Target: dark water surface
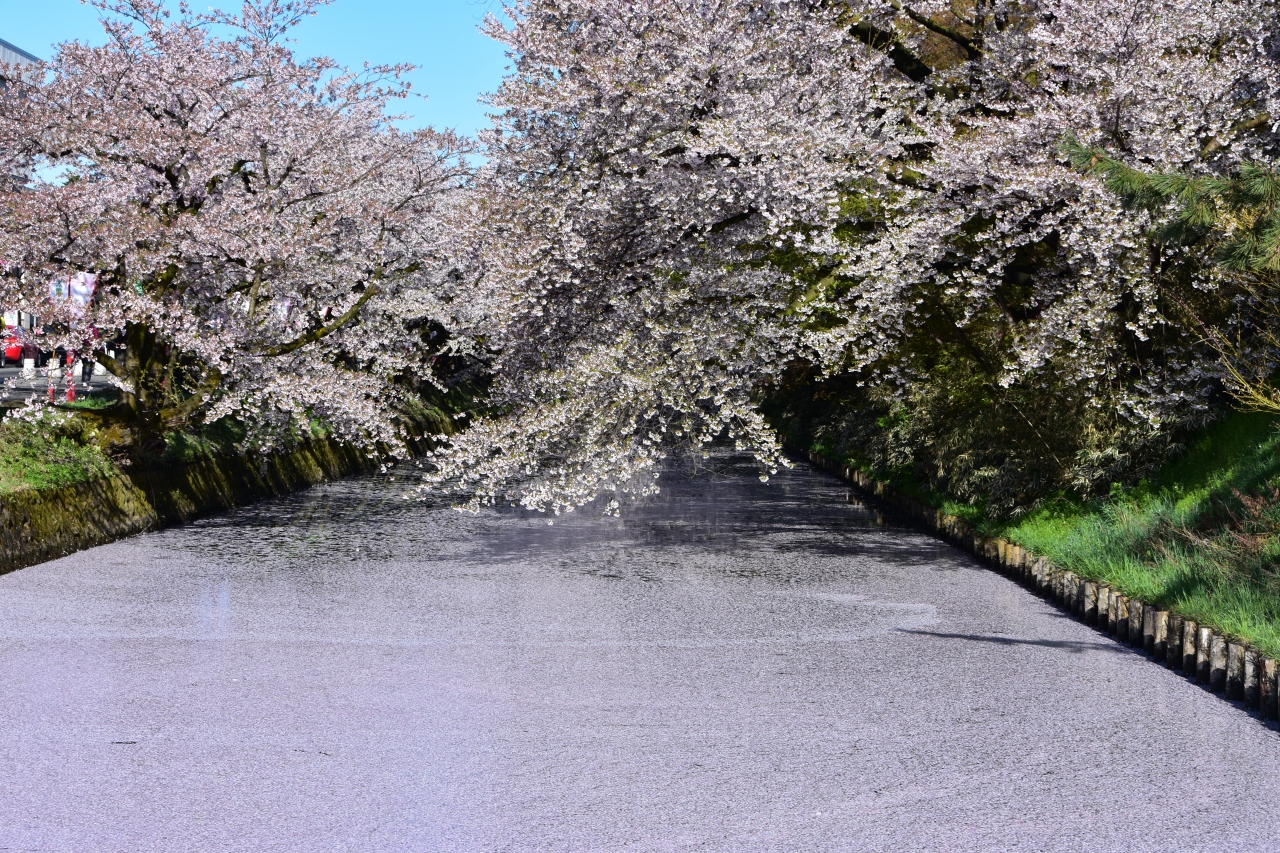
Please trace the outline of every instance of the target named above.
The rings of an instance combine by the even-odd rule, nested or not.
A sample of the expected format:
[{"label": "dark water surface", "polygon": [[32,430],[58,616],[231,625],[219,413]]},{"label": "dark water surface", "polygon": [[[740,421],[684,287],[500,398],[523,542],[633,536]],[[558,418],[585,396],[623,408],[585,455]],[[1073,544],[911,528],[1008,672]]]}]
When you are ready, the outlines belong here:
[{"label": "dark water surface", "polygon": [[835,479],[803,467],[760,485],[751,466],[723,457],[714,472],[666,480],[663,492],[618,520],[575,515],[555,523],[510,511],[468,515],[396,499],[401,482],[371,479],[338,483],[185,527],[143,536],[0,577],[0,851],[505,851],[1280,850],[1280,736],[1252,717],[1119,646],[925,535],[878,522]]}]

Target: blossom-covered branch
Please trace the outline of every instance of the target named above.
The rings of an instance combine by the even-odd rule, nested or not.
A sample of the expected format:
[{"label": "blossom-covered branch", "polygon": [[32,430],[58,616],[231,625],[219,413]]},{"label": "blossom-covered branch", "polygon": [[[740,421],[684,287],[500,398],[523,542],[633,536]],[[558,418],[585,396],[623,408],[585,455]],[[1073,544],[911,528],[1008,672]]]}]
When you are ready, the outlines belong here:
[{"label": "blossom-covered branch", "polygon": [[[1256,117],[1277,114],[1273,0],[1032,0],[841,0],[738,0],[636,4],[610,0],[517,0],[488,31],[509,46],[516,68],[493,99],[497,123],[485,139],[489,161],[475,188],[469,298],[497,356],[493,414],[442,459],[441,476],[465,474],[485,498],[511,497],[541,508],[567,508],[653,471],[659,457],[706,435],[673,428],[694,416],[753,446],[766,468],[779,461],[767,430],[739,426],[789,365],[812,364],[826,377],[850,379],[875,405],[907,413],[950,393],[962,375],[975,413],[1000,409],[1008,421],[1027,422],[1034,446],[1006,452],[998,474],[972,480],[982,488],[1029,465],[1027,452],[1057,461],[1038,487],[1107,481],[1118,469],[1073,463],[1101,447],[1137,447],[1206,412],[1222,371],[1174,309],[1178,301],[1199,300],[1224,317],[1232,298],[1199,257],[1158,251],[1147,218],[1130,216],[1099,181],[1083,178],[1059,152],[1069,130],[1154,168],[1224,168],[1276,143],[1274,127]],[[1052,447],[1025,406],[1037,399],[1064,412]],[[697,337],[710,316],[718,322],[714,347],[661,350]],[[612,415],[637,387],[639,419]],[[656,380],[658,356],[678,359],[679,372]],[[966,447],[933,440],[938,452],[963,457]]]},{"label": "blossom-covered branch", "polygon": [[[11,177],[0,193],[0,254],[7,262],[0,299],[43,318],[47,345],[95,352],[124,391],[120,413],[139,447],[198,417],[238,416],[267,444],[309,418],[320,417],[346,438],[363,442],[393,440],[390,412],[397,395],[391,378],[429,364],[418,327],[442,313],[438,284],[446,270],[443,221],[467,175],[469,143],[447,132],[396,130],[389,106],[408,92],[399,66],[348,72],[326,59],[298,60],[285,37],[321,3],[317,0],[248,2],[240,13],[169,14],[158,0],[99,0],[108,41],[101,47],[64,43],[52,62],[30,69],[0,96],[0,171]],[[88,307],[48,301],[49,284],[80,272],[97,274],[97,294]]]}]

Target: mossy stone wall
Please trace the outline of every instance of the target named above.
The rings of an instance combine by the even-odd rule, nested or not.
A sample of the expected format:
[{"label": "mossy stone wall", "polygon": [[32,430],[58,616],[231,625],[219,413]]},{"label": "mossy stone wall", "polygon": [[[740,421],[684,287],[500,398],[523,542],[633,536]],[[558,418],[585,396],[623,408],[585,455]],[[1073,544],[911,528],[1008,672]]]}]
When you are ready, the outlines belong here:
[{"label": "mossy stone wall", "polygon": [[362,452],[333,441],[317,441],[272,458],[230,457],[165,468],[115,472],[111,476],[57,489],[19,491],[0,497],[0,573],[12,571],[115,540],[311,486],[318,483],[371,470],[377,464]]}]

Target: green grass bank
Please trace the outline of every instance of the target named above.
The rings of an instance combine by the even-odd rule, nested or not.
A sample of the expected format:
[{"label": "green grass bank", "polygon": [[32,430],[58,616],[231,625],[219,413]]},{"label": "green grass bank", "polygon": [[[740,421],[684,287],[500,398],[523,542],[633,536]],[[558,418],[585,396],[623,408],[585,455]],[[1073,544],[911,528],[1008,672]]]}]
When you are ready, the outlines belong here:
[{"label": "green grass bank", "polygon": [[[78,402],[27,412],[20,403],[0,407],[0,496],[31,490],[57,489],[101,479],[122,472],[119,463],[100,447],[100,437],[108,428],[97,413],[113,403],[111,395],[83,396]],[[251,456],[260,461],[271,456],[290,453],[305,445],[328,441],[331,435],[322,423],[312,422],[310,430],[296,431],[286,445],[269,452],[257,452],[245,443],[246,433],[240,425],[225,419],[188,433],[169,433],[163,453],[136,461],[133,466],[151,470],[163,470],[227,458]],[[431,404],[413,402],[402,413],[401,434],[411,452],[422,452],[427,446],[424,435],[453,433],[452,419],[445,411]]]},{"label": "green grass bank", "polygon": [[53,411],[35,419],[6,418],[0,422],[0,496],[27,490],[39,490],[60,488],[108,476],[115,468],[113,462],[94,442],[94,428],[91,421],[76,411]]},{"label": "green grass bank", "polygon": [[[94,415],[100,404],[88,399],[79,404],[40,411],[9,406],[16,416],[0,419],[0,573],[19,569],[104,543],[377,468],[380,456],[339,442],[317,423],[286,446],[262,454],[245,447],[243,431],[233,423],[219,423],[190,435],[170,435],[163,455],[136,459],[126,466],[111,458],[97,443],[104,421]],[[452,433],[451,419],[438,408],[424,404],[405,411],[401,430],[409,450],[420,453],[431,447],[431,435]]]},{"label": "green grass bank", "polygon": [[[1128,489],[1114,488],[1108,498],[1087,502],[1062,494],[1020,517],[1009,519],[992,518],[979,508],[918,487],[908,476],[872,472],[901,491],[947,513],[965,518],[985,536],[1007,539],[1084,578],[1104,582],[1128,595],[1185,617],[1274,657],[1280,657],[1280,425],[1271,415],[1233,411],[1188,443],[1184,452],[1151,477]],[[861,462],[855,455],[812,441],[806,445],[826,457],[858,468]]]}]

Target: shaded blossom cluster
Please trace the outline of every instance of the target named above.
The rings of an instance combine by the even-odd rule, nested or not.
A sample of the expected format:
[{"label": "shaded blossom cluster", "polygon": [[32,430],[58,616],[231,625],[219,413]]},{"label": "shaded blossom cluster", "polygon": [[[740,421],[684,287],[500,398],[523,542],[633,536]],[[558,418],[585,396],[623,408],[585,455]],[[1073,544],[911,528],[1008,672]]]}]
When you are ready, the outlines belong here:
[{"label": "shaded blossom cluster", "polygon": [[612,0],[517,0],[487,30],[509,46],[515,67],[493,99],[496,126],[483,138],[488,161],[475,182],[467,249],[469,328],[494,351],[496,383],[488,414],[440,456],[430,484],[459,479],[478,503],[510,499],[538,509],[568,510],[602,494],[652,490],[660,460],[724,434],[755,452],[766,474],[782,462],[777,441],[756,411],[785,368],[803,361],[830,375],[852,375],[886,400],[909,400],[927,384],[939,350],[960,353],[994,388],[1076,386],[1084,403],[1123,430],[1152,436],[1196,414],[1218,387],[1220,367],[1175,314],[1182,287],[1210,294],[1222,285],[1194,258],[1152,248],[1149,222],[1070,166],[1060,147],[1068,133],[1157,168],[1223,169],[1271,151],[1277,89],[1272,0],[844,0],[734,0],[640,4]]}]

